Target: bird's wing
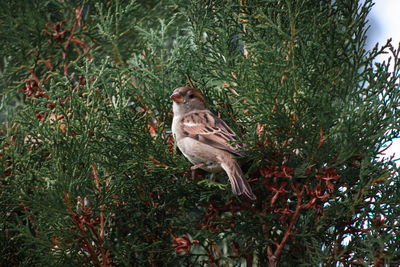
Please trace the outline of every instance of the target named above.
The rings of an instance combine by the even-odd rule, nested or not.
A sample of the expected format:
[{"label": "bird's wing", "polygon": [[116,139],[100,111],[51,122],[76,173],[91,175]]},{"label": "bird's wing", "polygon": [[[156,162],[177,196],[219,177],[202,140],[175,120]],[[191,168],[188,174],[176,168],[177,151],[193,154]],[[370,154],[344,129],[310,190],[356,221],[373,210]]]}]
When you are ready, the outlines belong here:
[{"label": "bird's wing", "polygon": [[208,110],[203,110],[201,111],[192,112],[186,115],[182,118],[181,123],[184,135],[190,137],[208,145],[224,150],[228,151],[241,157],[241,154],[237,151],[240,147],[229,143],[236,140],[236,135],[226,123],[221,119],[216,116]]}]

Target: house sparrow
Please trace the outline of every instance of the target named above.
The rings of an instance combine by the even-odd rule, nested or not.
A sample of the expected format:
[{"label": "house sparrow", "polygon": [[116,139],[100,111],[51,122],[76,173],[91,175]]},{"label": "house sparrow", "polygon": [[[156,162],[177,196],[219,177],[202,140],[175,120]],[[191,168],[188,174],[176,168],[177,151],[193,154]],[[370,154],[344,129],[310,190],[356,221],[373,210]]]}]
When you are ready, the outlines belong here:
[{"label": "house sparrow", "polygon": [[183,154],[190,162],[194,164],[191,168],[193,178],[195,170],[199,168],[209,172],[215,173],[224,170],[229,178],[233,193],[239,195],[243,193],[252,200],[257,199],[243,174],[238,162],[234,157],[242,155],[238,151],[239,146],[228,143],[236,140],[236,135],[225,122],[207,109],[202,95],[197,89],[189,87],[180,87],[175,89],[173,93],[170,97],[173,101],[173,113],[172,132],[175,137],[178,147]]}]

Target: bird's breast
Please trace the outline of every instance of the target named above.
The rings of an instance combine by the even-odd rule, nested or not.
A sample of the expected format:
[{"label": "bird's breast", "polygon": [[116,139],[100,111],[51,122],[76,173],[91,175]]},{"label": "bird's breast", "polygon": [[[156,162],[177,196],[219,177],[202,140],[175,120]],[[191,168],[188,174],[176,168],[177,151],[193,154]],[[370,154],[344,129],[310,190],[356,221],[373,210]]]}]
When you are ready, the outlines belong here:
[{"label": "bird's breast", "polygon": [[226,153],[226,152],[203,143],[189,137],[185,137],[180,139],[177,143],[177,145],[180,150],[189,161],[195,165],[203,163],[207,166],[200,168],[204,170],[210,172],[218,172],[222,170],[220,162],[221,153]]}]

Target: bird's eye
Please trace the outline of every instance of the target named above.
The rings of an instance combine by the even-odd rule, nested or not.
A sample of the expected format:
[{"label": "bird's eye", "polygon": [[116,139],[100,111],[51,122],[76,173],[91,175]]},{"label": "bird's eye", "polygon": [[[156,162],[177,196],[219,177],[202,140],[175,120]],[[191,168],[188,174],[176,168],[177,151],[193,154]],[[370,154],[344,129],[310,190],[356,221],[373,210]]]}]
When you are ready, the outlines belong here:
[{"label": "bird's eye", "polygon": [[194,94],[190,94],[188,95],[189,99],[190,99],[194,98]]}]

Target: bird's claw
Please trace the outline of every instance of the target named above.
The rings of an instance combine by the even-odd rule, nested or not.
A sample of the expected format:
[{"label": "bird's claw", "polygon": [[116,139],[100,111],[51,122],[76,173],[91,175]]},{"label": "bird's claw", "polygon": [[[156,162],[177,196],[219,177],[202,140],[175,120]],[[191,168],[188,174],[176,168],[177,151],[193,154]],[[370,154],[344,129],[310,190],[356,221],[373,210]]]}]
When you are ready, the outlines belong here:
[{"label": "bird's claw", "polygon": [[197,169],[203,167],[207,165],[205,163],[201,163],[199,164],[198,164],[191,166],[192,176],[193,181],[195,178],[195,173]]}]

